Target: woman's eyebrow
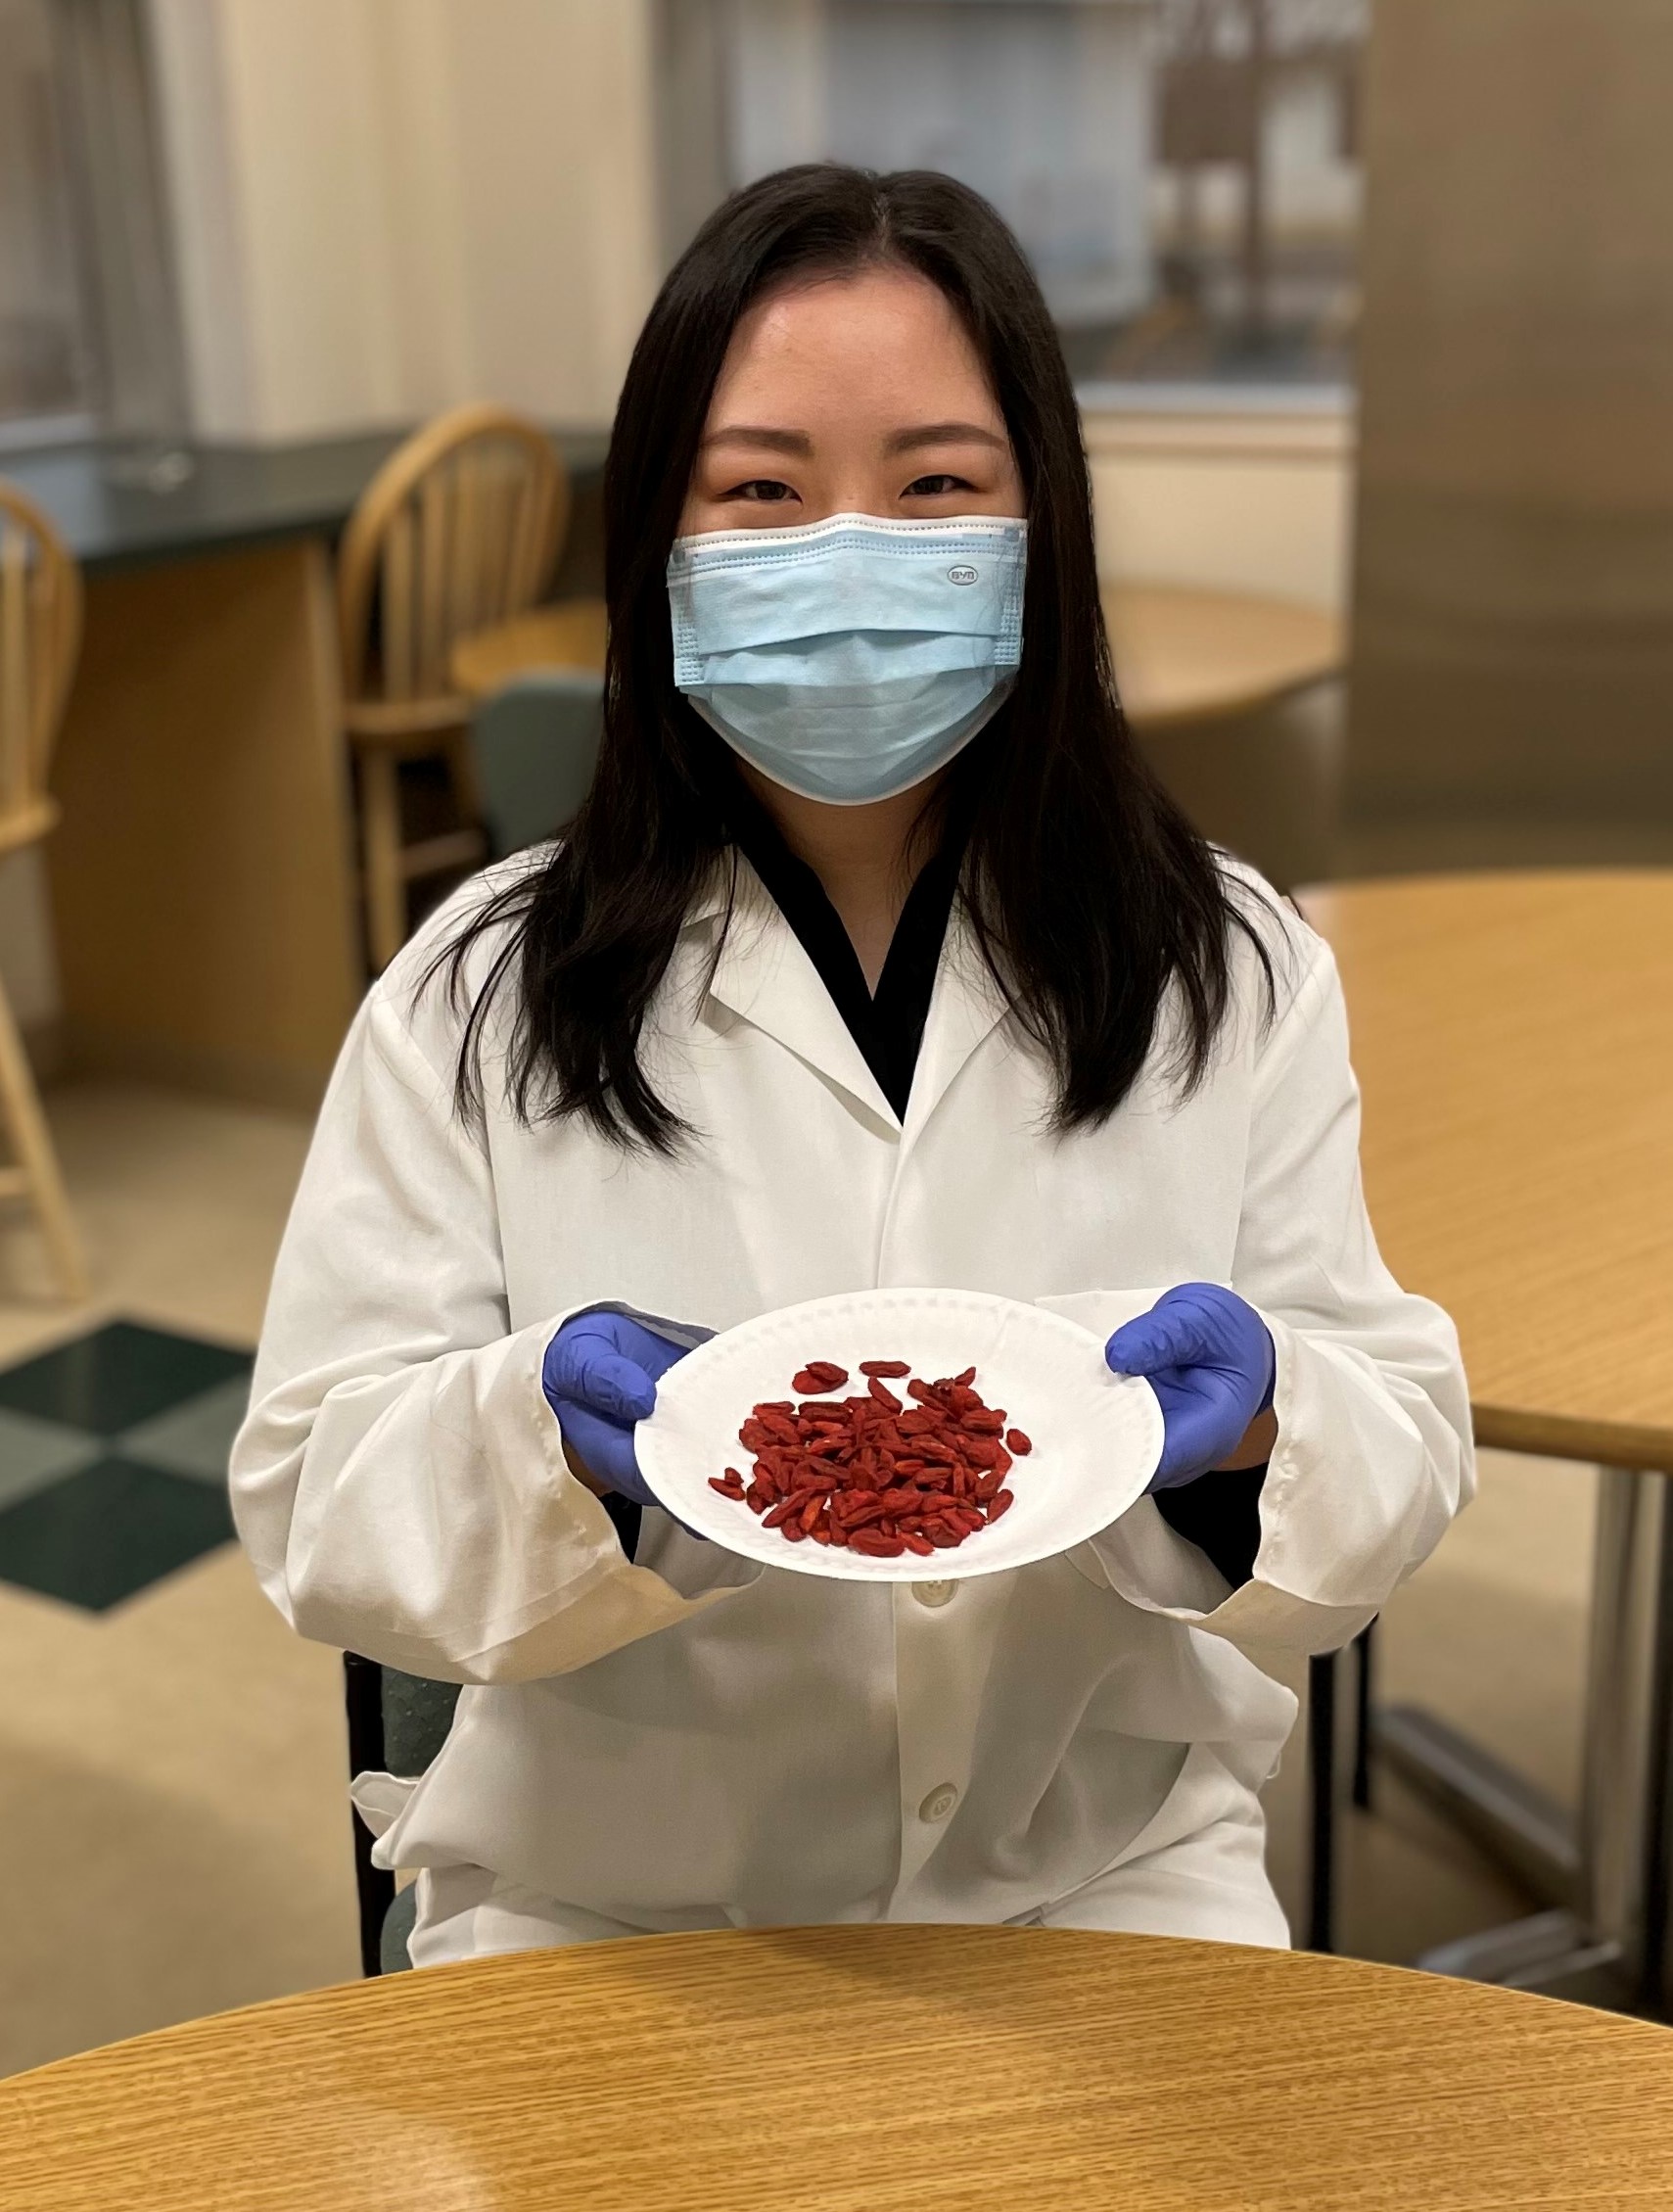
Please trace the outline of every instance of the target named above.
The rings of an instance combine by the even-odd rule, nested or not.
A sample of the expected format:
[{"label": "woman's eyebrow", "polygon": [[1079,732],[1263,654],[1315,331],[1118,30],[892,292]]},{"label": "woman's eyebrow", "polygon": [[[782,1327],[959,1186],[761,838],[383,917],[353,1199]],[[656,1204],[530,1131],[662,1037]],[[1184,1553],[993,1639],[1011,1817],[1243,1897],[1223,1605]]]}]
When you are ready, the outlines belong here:
[{"label": "woman's eyebrow", "polygon": [[887,442],[885,450],[893,456],[921,448],[952,444],[980,444],[1003,451],[1009,443],[1005,438],[979,424],[956,421],[951,421],[906,429],[894,433]]},{"label": "woman's eyebrow", "polygon": [[767,427],[739,425],[725,427],[704,436],[701,447],[706,450],[724,446],[732,446],[769,449],[803,457],[811,456],[813,441],[804,432]]}]

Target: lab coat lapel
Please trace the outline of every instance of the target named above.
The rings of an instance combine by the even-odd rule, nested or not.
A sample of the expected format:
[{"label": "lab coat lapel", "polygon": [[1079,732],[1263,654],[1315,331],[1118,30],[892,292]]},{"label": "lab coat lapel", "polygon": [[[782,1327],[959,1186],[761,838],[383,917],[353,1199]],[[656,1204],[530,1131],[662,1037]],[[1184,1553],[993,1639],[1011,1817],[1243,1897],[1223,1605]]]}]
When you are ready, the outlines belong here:
[{"label": "lab coat lapel", "polygon": [[908,1145],[917,1137],[968,1060],[1010,1009],[983,957],[961,904],[955,903],[939,965],[909,1099],[904,1133]]},{"label": "lab coat lapel", "polygon": [[[709,988],[709,997],[774,1039],[847,1094],[872,1117],[892,1131],[900,1130],[899,1120],[844,1022],[810,958],[754,871],[740,858],[734,907]],[[700,916],[718,930],[726,906],[723,888],[705,901]]]}]

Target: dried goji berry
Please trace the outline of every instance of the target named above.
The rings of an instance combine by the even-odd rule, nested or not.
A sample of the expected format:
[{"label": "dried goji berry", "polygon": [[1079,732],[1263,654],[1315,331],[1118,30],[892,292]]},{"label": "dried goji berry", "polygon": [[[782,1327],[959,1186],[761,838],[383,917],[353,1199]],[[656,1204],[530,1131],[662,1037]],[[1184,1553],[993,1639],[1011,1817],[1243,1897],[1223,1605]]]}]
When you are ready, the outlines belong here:
[{"label": "dried goji berry", "polygon": [[[882,1559],[954,1548],[1014,1502],[1002,1483],[1017,1457],[1033,1448],[1022,1431],[1004,1432],[1006,1413],[983,1403],[973,1369],[930,1384],[912,1376],[906,1360],[870,1360],[859,1363],[866,1390],[838,1399],[831,1394],[848,1385],[848,1372],[832,1361],[809,1360],[792,1381],[800,1399],[762,1401],[751,1408],[739,1430],[740,1440],[753,1455],[750,1482],[733,1467],[710,1482],[718,1493],[744,1504],[792,1543],[807,1540]],[[905,1381],[907,1405],[884,1381]]]}]

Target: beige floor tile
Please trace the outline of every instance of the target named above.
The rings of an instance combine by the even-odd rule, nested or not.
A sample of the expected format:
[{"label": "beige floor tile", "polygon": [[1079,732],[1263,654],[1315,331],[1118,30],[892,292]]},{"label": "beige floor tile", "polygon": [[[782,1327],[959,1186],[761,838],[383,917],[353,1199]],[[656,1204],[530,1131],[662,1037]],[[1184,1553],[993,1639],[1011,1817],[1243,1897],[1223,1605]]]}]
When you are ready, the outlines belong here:
[{"label": "beige floor tile", "polygon": [[135,1085],[88,1082],[66,1085],[48,1094],[48,1109],[92,1277],[92,1297],[85,1307],[68,1307],[54,1296],[34,1231],[22,1211],[10,1212],[0,1233],[0,1361],[12,1362],[115,1311],[242,1344],[256,1341],[272,1261],[307,1143],[307,1120]]},{"label": "beige floor tile", "polygon": [[10,1922],[0,1951],[0,2072],[167,2023],[355,1975],[357,1960],[339,1656],[295,1637],[256,1589],[241,1554],[224,1549],[104,1617],[0,1589],[0,1677],[29,1686],[0,1708],[0,1767],[5,1773],[6,1816],[0,1827],[0,1889]]}]

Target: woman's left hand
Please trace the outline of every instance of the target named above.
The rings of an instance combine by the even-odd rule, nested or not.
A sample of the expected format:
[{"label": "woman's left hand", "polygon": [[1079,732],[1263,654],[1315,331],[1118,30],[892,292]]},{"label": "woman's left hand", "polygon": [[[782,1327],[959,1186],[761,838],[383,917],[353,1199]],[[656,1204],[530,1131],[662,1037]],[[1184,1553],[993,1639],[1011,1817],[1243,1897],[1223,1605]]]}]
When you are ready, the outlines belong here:
[{"label": "woman's left hand", "polygon": [[[1274,1340],[1256,1311],[1233,1293],[1212,1284],[1190,1283],[1169,1290],[1147,1312],[1125,1324],[1109,1338],[1104,1354],[1112,1371],[1145,1377],[1154,1388],[1165,1418],[1165,1438],[1160,1462],[1148,1487],[1153,1491],[1178,1486],[1226,1464],[1259,1464],[1277,1437],[1270,1414],[1276,1374]],[[1256,1457],[1237,1453],[1252,1426],[1263,1417],[1273,1434]]]}]

